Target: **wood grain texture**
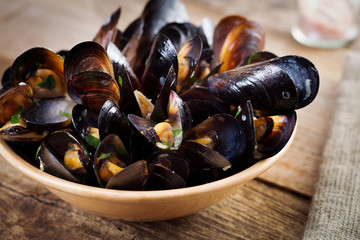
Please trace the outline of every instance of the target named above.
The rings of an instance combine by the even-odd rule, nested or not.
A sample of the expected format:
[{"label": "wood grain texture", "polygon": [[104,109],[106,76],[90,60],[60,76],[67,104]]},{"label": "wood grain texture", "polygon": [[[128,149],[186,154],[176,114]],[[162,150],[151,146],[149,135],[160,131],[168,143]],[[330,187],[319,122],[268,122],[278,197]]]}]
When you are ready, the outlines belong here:
[{"label": "wood grain texture", "polygon": [[52,195],[42,186],[28,179],[0,159],[1,168],[0,173],[1,182],[0,187],[1,194],[0,203],[0,239],[67,239],[70,235],[72,239],[203,239],[287,239],[301,235],[305,224],[310,203],[309,199],[297,196],[259,181],[252,181],[239,188],[235,193],[225,200],[209,208],[189,216],[167,221],[148,223],[133,223],[99,217],[75,208]]},{"label": "wood grain texture", "polygon": [[[28,179],[13,169],[4,160],[0,158],[0,239],[119,239],[217,239],[221,238],[254,239],[300,239],[306,221],[310,203],[322,158],[322,154],[333,114],[337,110],[333,107],[337,97],[337,89],[343,73],[343,67],[345,52],[360,48],[359,39],[349,47],[330,51],[307,48],[295,42],[290,35],[290,28],[297,22],[296,1],[270,0],[249,1],[245,0],[214,1],[206,0],[184,0],[192,22],[199,24],[203,17],[210,17],[216,24],[224,15],[239,14],[263,24],[266,34],[265,49],[280,56],[294,54],[303,56],[311,60],[319,70],[321,81],[318,98],[308,107],[298,111],[298,132],[291,149],[275,166],[255,180],[241,187],[235,194],[218,204],[193,215],[169,221],[152,223],[130,223],[98,217],[75,208],[60,200],[50,193],[43,187]],[[142,0],[127,1],[123,0],[107,0],[105,5],[101,0],[58,1],[36,0],[0,0],[0,73],[10,66],[16,57],[29,48],[37,46],[43,46],[54,50],[69,49],[80,42],[92,39],[103,22],[117,7],[121,6],[122,10],[119,28],[123,29],[140,14],[146,1]]]}]

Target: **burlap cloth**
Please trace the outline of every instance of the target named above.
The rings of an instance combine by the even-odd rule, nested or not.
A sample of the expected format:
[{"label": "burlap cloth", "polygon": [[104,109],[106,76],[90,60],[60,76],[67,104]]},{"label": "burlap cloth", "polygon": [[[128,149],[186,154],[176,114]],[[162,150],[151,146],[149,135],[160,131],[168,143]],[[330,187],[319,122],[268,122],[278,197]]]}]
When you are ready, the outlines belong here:
[{"label": "burlap cloth", "polygon": [[345,70],[342,82],[340,84],[339,95],[331,127],[329,137],[324,150],[323,161],[310,212],[303,239],[360,239],[360,53],[348,53],[345,65]]}]

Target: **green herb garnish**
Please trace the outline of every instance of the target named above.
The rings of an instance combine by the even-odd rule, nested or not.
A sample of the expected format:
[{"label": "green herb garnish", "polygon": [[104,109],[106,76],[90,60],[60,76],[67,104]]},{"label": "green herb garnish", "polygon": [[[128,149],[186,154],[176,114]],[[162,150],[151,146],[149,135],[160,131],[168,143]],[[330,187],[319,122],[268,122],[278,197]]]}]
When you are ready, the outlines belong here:
[{"label": "green herb garnish", "polygon": [[99,159],[101,160],[110,158],[113,154],[114,153],[109,152],[111,153],[101,153]]},{"label": "green herb garnish", "polygon": [[40,153],[41,145],[39,145],[38,149],[37,149],[35,157],[35,162],[38,157],[39,151]]},{"label": "green herb garnish", "polygon": [[238,110],[235,115],[235,118],[237,118],[241,111],[241,107],[239,106],[238,105]]},{"label": "green herb garnish", "polygon": [[259,53],[256,53],[252,54],[249,58],[247,62],[247,64],[251,64],[253,60],[261,56],[261,54]]},{"label": "green herb garnish", "polygon": [[64,117],[71,118],[72,116],[70,113],[66,112],[64,112],[60,110],[59,115]]},{"label": "green herb garnish", "polygon": [[119,86],[122,87],[123,86],[122,77],[120,76],[119,75],[118,80]]},{"label": "green herb garnish", "polygon": [[164,146],[166,146],[166,149],[169,150],[170,148],[170,147],[166,141],[162,140],[161,141]]},{"label": "green herb garnish", "polygon": [[46,79],[36,85],[38,86],[49,89],[50,90],[54,89],[55,87],[55,80],[53,75],[51,74],[47,76]]},{"label": "green herb garnish", "polygon": [[95,148],[97,148],[98,147],[100,143],[100,139],[97,138],[90,134],[89,134],[85,137],[85,141],[91,146]]},{"label": "green herb garnish", "polygon": [[182,133],[182,129],[178,129],[176,130],[172,130],[174,136],[175,136]]},{"label": "green herb garnish", "polygon": [[23,106],[19,106],[15,112],[11,117],[10,123],[12,124],[16,124],[21,122],[20,121],[21,114],[23,110]]}]

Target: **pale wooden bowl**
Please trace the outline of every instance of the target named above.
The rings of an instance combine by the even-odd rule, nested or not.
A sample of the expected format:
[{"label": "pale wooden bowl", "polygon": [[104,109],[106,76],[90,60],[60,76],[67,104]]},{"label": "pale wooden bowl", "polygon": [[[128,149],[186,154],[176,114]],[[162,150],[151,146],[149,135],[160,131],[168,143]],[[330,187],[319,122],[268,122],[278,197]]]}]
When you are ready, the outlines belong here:
[{"label": "pale wooden bowl", "polygon": [[172,190],[150,191],[133,191],[113,190],[83,185],[64,180],[46,173],[38,169],[27,162],[17,155],[4,141],[0,140],[0,154],[14,167],[30,178],[42,184],[51,192],[65,201],[77,207],[96,214],[112,218],[116,218],[128,221],[153,221],[166,220],[188,215],[210,206],[225,198],[237,189],[241,185],[253,179],[274,165],[289,148],[295,136],[296,126],[288,143],[279,153],[272,157],[262,160],[250,167],[236,174],[221,180],[197,186]]}]

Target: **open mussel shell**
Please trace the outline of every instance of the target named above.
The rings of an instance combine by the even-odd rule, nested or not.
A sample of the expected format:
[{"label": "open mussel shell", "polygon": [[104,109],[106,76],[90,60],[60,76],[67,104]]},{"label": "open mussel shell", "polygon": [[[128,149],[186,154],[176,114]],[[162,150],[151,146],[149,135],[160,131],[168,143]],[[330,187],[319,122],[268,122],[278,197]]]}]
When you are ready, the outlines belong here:
[{"label": "open mussel shell", "polygon": [[198,31],[197,27],[191,23],[187,22],[181,23],[173,22],[166,25],[161,29],[160,29],[159,33],[166,35],[171,41],[173,44],[177,52],[181,51],[180,50],[186,42],[192,39],[197,35]]},{"label": "open mussel shell", "polygon": [[109,75],[114,79],[114,72],[112,64],[107,53],[103,47],[99,44],[95,42],[91,41],[87,41],[78,44],[71,49],[67,55],[64,62],[64,73],[65,79],[68,83],[72,79],[74,75],[85,72],[103,72]]},{"label": "open mussel shell", "polygon": [[28,128],[22,124],[13,124],[9,123],[11,124],[5,124],[0,130],[0,138],[9,142],[19,143],[23,143],[27,144],[39,142],[47,136],[48,132],[49,131],[43,130],[35,130],[37,131]]},{"label": "open mussel shell", "polygon": [[185,181],[181,176],[165,167],[161,165],[154,164],[150,164],[148,165],[149,173],[149,177],[147,183],[146,189],[149,190],[162,190],[173,189],[182,188],[186,186],[186,182]]},{"label": "open mussel shell", "polygon": [[141,17],[143,19],[144,23],[141,30],[141,38],[132,38],[128,44],[133,43],[131,42],[136,40],[137,44],[136,50],[134,54],[133,60],[130,61],[132,67],[136,75],[140,78],[142,75],[145,65],[145,61],[149,54],[151,44],[154,38],[159,32],[162,27],[169,23],[176,22],[180,23],[188,21],[188,15],[184,4],[177,0],[156,0],[152,1],[149,1],[142,12]]},{"label": "open mussel shell", "polygon": [[64,78],[63,58],[57,54],[45,48],[36,47],[28,50],[15,59],[11,69],[11,81],[13,82],[13,86],[17,86],[21,82],[25,82],[33,88],[35,98],[48,98],[64,96],[66,92],[66,86]]},{"label": "open mussel shell", "polygon": [[43,99],[38,101],[34,103],[28,107],[22,112],[22,116],[28,125],[41,127],[55,130],[67,127],[71,124],[72,118],[71,116],[72,110],[75,104],[72,100],[64,97],[49,99]]},{"label": "open mussel shell", "polygon": [[86,154],[83,145],[68,131],[60,130],[62,131],[57,131],[50,134],[44,139],[37,155],[40,162],[40,168],[44,171],[50,174],[70,181],[93,185],[96,185],[94,181],[95,179],[93,170],[90,158]]},{"label": "open mussel shell", "polygon": [[120,16],[121,10],[119,7],[105,22],[101,27],[96,35],[93,40],[101,45],[105,48],[106,48],[111,41],[113,41],[116,35],[117,31],[116,27],[118,23]]},{"label": "open mussel shell", "polygon": [[266,61],[274,58],[278,58],[276,57],[278,56],[270,52],[266,51],[259,51],[261,52],[257,52],[250,55],[245,58],[240,65],[242,66],[251,64]]},{"label": "open mussel shell", "polygon": [[16,111],[22,110],[30,106],[33,102],[33,91],[31,87],[27,85],[21,85],[11,88],[0,95],[0,125],[10,120],[13,115],[14,115]]},{"label": "open mussel shell", "polygon": [[255,151],[255,159],[264,159],[273,156],[279,152],[286,145],[294,131],[296,124],[297,119],[296,112],[294,111],[284,115],[270,116],[267,118],[271,118],[271,122],[270,126],[271,130],[265,132],[264,136],[257,143],[257,147]]},{"label": "open mussel shell", "polygon": [[86,108],[84,105],[78,104],[73,107],[72,112],[72,120],[73,126],[80,138],[93,150],[97,148],[100,142],[98,122],[98,114],[91,110]]},{"label": "open mussel shell", "polygon": [[194,38],[186,42],[182,47],[178,53],[178,61],[179,65],[177,79],[177,84],[176,91],[179,93],[189,88],[194,84],[193,80],[191,80],[191,76],[192,76],[199,63],[203,48],[203,44],[200,35],[196,35]]},{"label": "open mussel shell", "polygon": [[184,139],[186,139],[190,132],[192,125],[192,118],[190,110],[184,101],[173,91],[171,91],[170,94],[169,98],[168,111],[168,121],[172,127],[172,130],[174,134],[174,148],[178,148]]},{"label": "open mussel shell", "polygon": [[264,31],[262,27],[258,23],[251,21],[245,21],[234,27],[229,33],[223,43],[220,54],[219,58],[219,62],[223,63],[219,69],[219,73],[227,71],[236,67],[248,56],[254,53],[262,50],[264,46]]},{"label": "open mussel shell", "polygon": [[140,88],[140,82],[131,68],[129,63],[125,56],[119,50],[116,45],[110,42],[107,47],[107,53],[111,61],[114,68],[115,80],[118,80],[120,87],[123,87],[122,80],[123,79],[127,77],[130,79],[131,87],[134,91],[135,90]]},{"label": "open mussel shell", "polygon": [[217,114],[209,118],[192,128],[188,139],[205,145],[221,154],[224,157],[231,163],[236,162],[243,154],[246,148],[247,144],[247,140],[246,131],[244,127],[231,115],[222,113],[223,114]]},{"label": "open mussel shell", "polygon": [[189,160],[184,156],[174,151],[157,151],[149,156],[147,160],[150,164],[155,165],[161,166],[168,169],[169,170],[174,172],[177,174],[186,181],[188,178],[190,173],[190,169]]},{"label": "open mussel shell", "polygon": [[131,160],[129,155],[123,143],[119,137],[114,134],[110,134],[103,139],[100,144],[95,153],[94,158],[94,168],[96,176],[101,187],[102,185],[104,188],[111,178],[119,171],[120,171],[127,166],[131,164]]},{"label": "open mussel shell", "polygon": [[[209,91],[216,95],[220,99],[226,103],[237,106],[250,100],[255,110],[257,110],[264,115],[274,115],[284,113],[296,109],[299,105],[299,96],[297,87],[295,85],[295,81],[282,69],[275,64],[270,63],[275,60],[271,60],[269,61],[252,64],[241,67],[222,73],[211,76],[207,80]],[[315,78],[309,81],[313,81],[318,83],[318,79],[315,75]]]},{"label": "open mussel shell", "polygon": [[123,114],[113,101],[107,100],[101,109],[98,120],[99,131],[100,139],[103,140],[107,136],[111,134],[115,134],[119,136],[123,143],[125,147],[129,152],[130,148],[130,145],[132,133],[133,131],[131,127],[129,122],[124,114]]},{"label": "open mussel shell", "polygon": [[120,99],[120,95],[119,88],[115,80],[108,74],[104,72],[92,71],[88,71],[86,72],[82,72],[75,75],[68,81],[68,92],[70,97],[77,103],[81,104],[94,111],[98,113],[103,105],[107,100],[111,100],[116,103],[118,103]]},{"label": "open mussel shell", "polygon": [[246,22],[248,20],[247,19],[241,16],[235,15],[231,15],[224,18],[216,25],[213,36],[213,52],[214,50],[213,66],[217,65],[219,61],[220,56],[224,42],[228,35],[234,27],[238,26]]},{"label": "open mussel shell", "polygon": [[230,106],[222,102],[205,87],[199,86],[194,86],[181,94],[180,96],[189,108],[191,113],[192,118],[193,120],[192,125],[195,126],[209,117],[219,113],[230,113]]},{"label": "open mussel shell", "polygon": [[188,181],[189,185],[196,185],[214,181],[219,179],[226,171],[231,168],[231,163],[224,157],[219,153],[212,149],[202,144],[195,142],[191,141],[187,141],[182,143],[181,147],[179,148],[178,152],[186,157],[190,162],[190,173]]},{"label": "open mussel shell", "polygon": [[170,92],[173,89],[175,89],[176,81],[176,74],[174,69],[173,66],[171,66],[167,75],[164,81],[164,83],[154,105],[154,108],[149,119],[155,122],[160,122],[165,121],[168,117],[169,114],[168,111]]},{"label": "open mussel shell", "polygon": [[149,56],[146,61],[145,69],[141,80],[142,84],[142,91],[146,97],[150,98],[154,103],[158,95],[161,90],[164,81],[170,69],[173,65],[175,73],[179,72],[178,71],[178,64],[177,53],[171,41],[164,35],[160,33],[154,40]]},{"label": "open mussel shell", "polygon": [[140,160],[133,163],[126,167],[118,173],[111,178],[106,185],[106,188],[112,189],[129,190],[144,190],[147,182],[149,173],[148,174],[148,169],[147,164],[145,160]]}]

